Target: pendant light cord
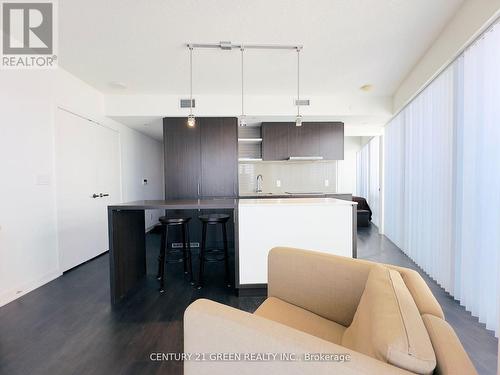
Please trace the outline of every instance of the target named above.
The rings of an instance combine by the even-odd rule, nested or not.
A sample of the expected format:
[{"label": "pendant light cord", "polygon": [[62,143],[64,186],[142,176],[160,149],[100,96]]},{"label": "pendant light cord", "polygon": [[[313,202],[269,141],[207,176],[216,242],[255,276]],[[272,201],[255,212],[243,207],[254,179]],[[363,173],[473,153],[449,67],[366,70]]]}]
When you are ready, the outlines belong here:
[{"label": "pendant light cord", "polygon": [[190,52],[189,58],[190,64],[190,116],[192,116],[193,99],[192,90],[192,62],[193,48],[191,47],[189,48]]},{"label": "pendant light cord", "polygon": [[296,102],[297,108],[297,116],[300,116],[300,50],[301,49],[297,48],[297,104]]},{"label": "pendant light cord", "polygon": [[242,45],[241,50],[241,106],[242,116],[246,115],[245,114],[244,109],[244,49]]}]

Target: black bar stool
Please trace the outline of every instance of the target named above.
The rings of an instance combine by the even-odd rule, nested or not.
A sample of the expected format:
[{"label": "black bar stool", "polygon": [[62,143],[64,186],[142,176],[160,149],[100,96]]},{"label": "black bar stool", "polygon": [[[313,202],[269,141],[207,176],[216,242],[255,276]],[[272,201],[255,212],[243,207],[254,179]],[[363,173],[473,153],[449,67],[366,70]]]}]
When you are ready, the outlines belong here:
[{"label": "black bar stool", "polygon": [[[229,274],[229,262],[227,238],[226,224],[230,218],[230,215],[224,214],[211,214],[209,215],[200,215],[199,219],[202,223],[202,239],[200,251],[199,262],[198,289],[202,288],[203,282],[204,263],[207,262],[225,261],[225,282],[228,287],[230,287]],[[206,247],[207,225],[216,225],[218,224],[222,225],[223,247],[223,254],[221,254],[222,251],[218,249],[213,249],[207,250]]]},{"label": "black bar stool", "polygon": [[[189,226],[188,224],[191,219],[190,217],[184,218],[168,218],[164,216],[159,219],[162,226],[160,252],[158,260],[159,264],[158,271],[158,278],[160,281],[160,292],[164,293],[165,265],[167,263],[178,263],[183,262],[184,266],[184,273],[189,275],[190,282],[193,283],[192,270],[191,253],[189,231]],[[180,226],[183,244],[182,251],[182,257],[174,258],[168,256],[179,253],[181,251],[177,249],[168,249],[168,229],[173,226]]]}]

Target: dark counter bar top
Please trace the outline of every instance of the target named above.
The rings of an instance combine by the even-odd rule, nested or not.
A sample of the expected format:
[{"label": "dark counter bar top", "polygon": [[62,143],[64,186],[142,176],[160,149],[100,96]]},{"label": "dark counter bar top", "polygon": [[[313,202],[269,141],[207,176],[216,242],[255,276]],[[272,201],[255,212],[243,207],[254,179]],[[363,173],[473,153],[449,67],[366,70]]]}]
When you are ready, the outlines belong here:
[{"label": "dark counter bar top", "polygon": [[237,207],[238,203],[238,199],[230,198],[206,198],[202,199],[190,199],[168,200],[143,200],[124,203],[108,206],[108,210],[135,210],[158,209],[233,209]]}]

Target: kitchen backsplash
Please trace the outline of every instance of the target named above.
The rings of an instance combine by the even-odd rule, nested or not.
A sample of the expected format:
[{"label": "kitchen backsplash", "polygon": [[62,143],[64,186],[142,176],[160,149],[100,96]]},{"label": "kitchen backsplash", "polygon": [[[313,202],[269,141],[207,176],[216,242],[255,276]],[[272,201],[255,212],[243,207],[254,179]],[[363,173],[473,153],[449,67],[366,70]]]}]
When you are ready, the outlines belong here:
[{"label": "kitchen backsplash", "polygon": [[239,162],[239,188],[240,194],[254,193],[257,189],[257,176],[260,174],[263,178],[262,189],[264,193],[272,193],[276,194],[289,192],[296,193],[325,192],[332,193],[336,193],[337,161],[318,161],[290,162],[280,161],[272,162]]}]

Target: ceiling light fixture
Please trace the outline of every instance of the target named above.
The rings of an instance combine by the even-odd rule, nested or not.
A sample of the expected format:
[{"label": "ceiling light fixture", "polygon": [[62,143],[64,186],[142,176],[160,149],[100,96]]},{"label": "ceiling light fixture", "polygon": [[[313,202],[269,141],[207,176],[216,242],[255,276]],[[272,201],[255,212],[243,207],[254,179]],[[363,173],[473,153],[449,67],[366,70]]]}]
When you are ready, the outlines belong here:
[{"label": "ceiling light fixture", "polygon": [[296,100],[297,106],[296,126],[302,126],[302,117],[300,113],[300,53],[301,49],[302,48],[298,47],[296,48],[297,54],[297,102]]},{"label": "ceiling light fixture", "polygon": [[125,84],[121,82],[117,81],[112,81],[108,83],[108,86],[113,89],[121,90],[125,90],[127,88]]},{"label": "ceiling light fixture", "polygon": [[193,106],[192,84],[192,65],[193,65],[192,61],[193,51],[193,47],[188,45],[189,49],[189,53],[190,71],[190,106],[189,104],[190,112],[187,121],[187,125],[192,128],[195,127],[196,122],[195,117],[192,110]]},{"label": "ceiling light fixture", "polygon": [[373,85],[371,84],[366,84],[362,86],[361,85],[360,90],[361,90],[365,92],[368,92],[372,90],[373,89]]},{"label": "ceiling light fixture", "polygon": [[247,124],[246,118],[244,110],[244,47],[242,46],[240,47],[241,53],[241,115],[239,121],[239,125],[242,127],[246,126]]}]

